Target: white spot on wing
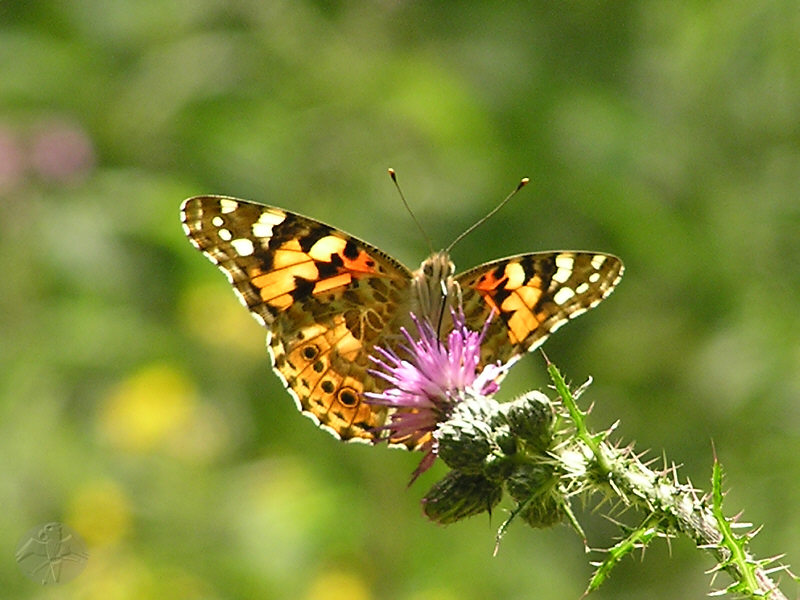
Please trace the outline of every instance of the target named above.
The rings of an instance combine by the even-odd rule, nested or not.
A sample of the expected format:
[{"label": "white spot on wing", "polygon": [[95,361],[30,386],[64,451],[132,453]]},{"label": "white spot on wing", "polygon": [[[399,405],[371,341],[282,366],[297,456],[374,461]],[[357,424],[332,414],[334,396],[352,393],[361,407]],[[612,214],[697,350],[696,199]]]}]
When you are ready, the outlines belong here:
[{"label": "white spot on wing", "polygon": [[557,267],[557,270],[552,279],[560,283],[564,283],[569,280],[573,270],[574,262],[574,258],[567,255],[561,254],[556,256],[555,263]]},{"label": "white spot on wing", "polygon": [[252,241],[248,239],[244,238],[240,238],[229,241],[237,253],[241,256],[248,256],[252,255],[255,249]]},{"label": "white spot on wing", "polygon": [[235,286],[234,277],[232,273],[228,269],[221,268],[221,270],[232,286],[234,286],[234,293],[242,305],[249,309],[246,301],[241,293]]},{"label": "white spot on wing", "polygon": [[[346,440],[347,443],[356,443],[367,444],[371,445],[374,442],[370,439],[361,437],[357,435],[354,435]],[[342,440],[341,436],[337,433],[333,431],[333,434],[336,438]],[[324,425],[322,428],[327,429]]]},{"label": "white spot on wing", "polygon": [[225,228],[221,228],[218,230],[218,234],[221,239],[227,242],[231,240],[232,239],[232,235],[230,231]]},{"label": "white spot on wing", "polygon": [[265,210],[260,216],[258,220],[252,225],[252,232],[255,237],[264,238],[271,238],[273,234],[273,227],[281,223],[285,220],[286,216],[282,211],[272,210]]},{"label": "white spot on wing", "polygon": [[574,297],[575,293],[571,288],[567,287],[563,287],[556,292],[553,297],[554,301],[559,305],[562,305],[569,300]]},{"label": "white spot on wing", "polygon": [[564,283],[569,280],[572,270],[564,268],[558,268],[558,269],[551,279],[559,283]]},{"label": "white spot on wing", "polygon": [[217,227],[221,227],[224,223],[224,219],[218,215],[217,215],[212,218],[211,222],[213,226]]},{"label": "white spot on wing", "polygon": [[557,267],[562,268],[572,269],[574,264],[574,258],[566,254],[560,254],[556,256],[555,261]]},{"label": "white spot on wing", "polygon": [[238,202],[234,200],[230,199],[220,199],[220,211],[222,214],[226,214],[230,213],[234,211],[238,208]]},{"label": "white spot on wing", "polygon": [[342,438],[336,430],[325,424],[322,424],[318,418],[312,412],[303,411],[303,414],[307,416],[317,423],[319,428],[333,436],[337,439],[341,440]]},{"label": "white spot on wing", "polygon": [[598,254],[592,257],[591,262],[592,265],[595,269],[599,270],[607,259],[607,256]]}]

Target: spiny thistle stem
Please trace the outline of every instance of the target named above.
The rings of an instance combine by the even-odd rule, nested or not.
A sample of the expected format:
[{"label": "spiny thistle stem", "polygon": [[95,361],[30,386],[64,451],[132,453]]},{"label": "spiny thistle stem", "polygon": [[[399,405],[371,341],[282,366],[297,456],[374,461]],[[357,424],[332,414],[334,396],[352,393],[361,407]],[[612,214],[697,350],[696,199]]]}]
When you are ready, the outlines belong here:
[{"label": "spiny thistle stem", "polygon": [[547,366],[548,372],[560,397],[569,414],[575,429],[576,437],[582,441],[592,452],[601,467],[606,471],[611,470],[611,465],[607,463],[605,453],[601,451],[600,445],[606,434],[603,434],[594,436],[589,433],[585,420],[585,413],[579,409],[572,394],[563,378],[557,368],[547,357],[542,350]]},{"label": "spiny thistle stem", "polygon": [[716,459],[713,466],[711,504],[708,497],[699,498],[693,486],[679,483],[674,468],[662,473],[655,472],[642,463],[629,449],[620,450],[590,434],[585,426],[585,413],[578,408],[573,395],[557,368],[548,361],[548,371],[576,430],[576,438],[592,452],[597,470],[594,490],[588,485],[586,491],[599,491],[596,486],[605,481],[607,489],[626,504],[637,506],[648,515],[642,524],[623,540],[609,550],[607,559],[599,565],[586,592],[597,589],[620,558],[637,547],[643,547],[656,536],[669,536],[677,532],[685,534],[694,540],[698,548],[711,552],[718,564],[714,571],[725,570],[734,581],[724,592],[736,593],[751,598],[787,599],[770,577],[766,567],[771,560],[757,561],[747,552],[746,545],[752,535],[735,535],[731,522],[722,512],[722,469]]}]

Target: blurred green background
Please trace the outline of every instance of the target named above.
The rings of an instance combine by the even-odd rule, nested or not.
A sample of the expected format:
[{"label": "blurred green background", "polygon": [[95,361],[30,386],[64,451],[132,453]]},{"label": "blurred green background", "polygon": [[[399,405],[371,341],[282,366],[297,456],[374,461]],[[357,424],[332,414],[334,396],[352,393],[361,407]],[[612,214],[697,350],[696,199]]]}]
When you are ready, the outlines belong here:
[{"label": "blurred green background", "polygon": [[[787,562],[800,563],[800,207],[800,9],[796,2],[617,2],[613,3],[240,1],[160,2],[0,2],[0,461],[0,576],[3,597],[84,599],[227,598],[374,599],[579,598],[592,571],[579,539],[566,525],[540,531],[514,526],[493,559],[493,535],[505,512],[440,528],[423,519],[418,499],[445,470],[440,464],[409,489],[405,486],[420,457],[389,449],[340,444],[300,416],[268,365],[263,332],[236,300],[223,277],[183,238],[177,211],[183,197],[204,193],[230,194],[287,208],[342,227],[415,267],[428,252],[385,173],[395,167],[411,205],[437,246],[445,246],[528,175],[532,182],[511,204],[453,251],[460,268],[523,251],[572,248],[613,251],[626,261],[626,276],[611,299],[549,340],[547,353],[576,384],[592,374],[593,427],[602,428],[621,418],[620,437],[680,464],[696,486],[707,490],[714,446],[727,471],[727,512],[766,526],[752,546],[760,557],[785,552]],[[710,559],[681,539],[653,544],[642,561],[626,559],[595,598],[700,598],[708,592]],[[17,542],[32,526],[61,520],[84,536],[91,555],[84,573],[53,590],[24,579],[13,559]],[[533,354],[516,366],[500,397],[547,384],[541,357]],[[616,530],[602,516],[578,505],[592,547],[607,546]]]}]

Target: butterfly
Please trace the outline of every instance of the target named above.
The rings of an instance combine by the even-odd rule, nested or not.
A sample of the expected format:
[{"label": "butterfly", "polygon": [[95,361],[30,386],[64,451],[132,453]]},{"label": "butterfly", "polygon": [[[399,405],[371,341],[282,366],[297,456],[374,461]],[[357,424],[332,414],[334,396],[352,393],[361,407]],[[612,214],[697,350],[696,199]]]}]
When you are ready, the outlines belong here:
[{"label": "butterfly", "polygon": [[623,263],[614,255],[597,252],[559,251],[524,254],[491,261],[457,275],[447,251],[435,252],[414,272],[379,249],[319,221],[274,207],[225,196],[198,196],[185,200],[181,207],[182,226],[191,243],[225,274],[240,300],[267,330],[267,345],[274,369],[300,410],[327,431],[343,441],[377,442],[386,436],[387,407],[365,401],[364,392],[382,392],[387,382],[372,374],[370,356],[376,347],[393,348],[402,341],[401,328],[414,332],[410,314],[442,326],[442,337],[448,330],[442,315],[451,307],[462,310],[468,328],[479,332],[489,320],[481,352],[481,366],[499,362],[504,364],[541,345],[548,336],[571,319],[595,306],[611,293],[623,274]]}]

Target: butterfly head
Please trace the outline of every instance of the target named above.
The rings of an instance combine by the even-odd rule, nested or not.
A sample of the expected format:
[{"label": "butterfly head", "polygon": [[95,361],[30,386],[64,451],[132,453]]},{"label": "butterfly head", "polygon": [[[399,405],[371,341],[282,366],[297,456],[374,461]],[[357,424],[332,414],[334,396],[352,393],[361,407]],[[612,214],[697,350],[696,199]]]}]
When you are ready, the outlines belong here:
[{"label": "butterfly head", "polygon": [[433,322],[437,322],[444,313],[446,306],[459,306],[460,290],[454,278],[455,267],[447,251],[438,251],[429,256],[413,274],[413,295],[412,312],[419,315],[424,315]]},{"label": "butterfly head", "polygon": [[448,251],[442,250],[431,255],[422,262],[419,270],[425,277],[431,280],[438,280],[442,281],[453,276],[455,272],[455,266],[451,259]]}]

